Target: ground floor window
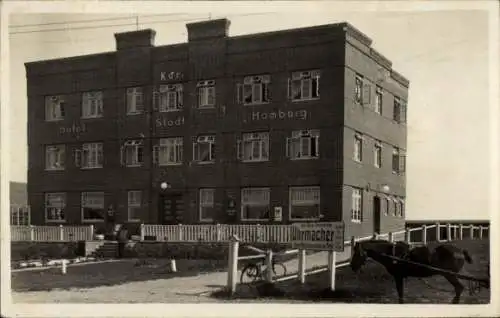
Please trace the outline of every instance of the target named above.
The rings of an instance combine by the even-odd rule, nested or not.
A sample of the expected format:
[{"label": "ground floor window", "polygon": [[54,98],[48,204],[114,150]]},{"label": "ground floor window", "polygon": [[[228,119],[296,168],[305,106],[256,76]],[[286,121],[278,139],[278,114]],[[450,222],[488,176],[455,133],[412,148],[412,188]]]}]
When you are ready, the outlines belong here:
[{"label": "ground floor window", "polygon": [[213,221],[215,212],[214,205],[215,189],[200,189],[199,194],[199,213],[200,221]]},{"label": "ground floor window", "polygon": [[241,194],[241,205],[242,212],[241,220],[269,220],[270,214],[270,188],[243,188]]},{"label": "ground floor window", "polygon": [[105,217],[104,200],[104,192],[83,192],[81,196],[82,221],[103,221]]},{"label": "ground floor window", "polygon": [[352,191],[352,195],[351,216],[351,221],[357,223],[358,223],[362,222],[363,216],[363,205],[362,194],[362,190],[357,188],[353,188]]},{"label": "ground floor window", "polygon": [[132,191],[128,191],[128,205],[127,203],[128,211],[128,220],[131,221],[138,221],[141,219],[142,201],[142,191],[134,190]]},{"label": "ground floor window", "polygon": [[290,219],[318,219],[320,215],[320,186],[308,186],[306,187],[290,187],[289,192],[290,196]]},{"label": "ground floor window", "polygon": [[11,225],[30,225],[30,211],[29,206],[11,206]]},{"label": "ground floor window", "polygon": [[65,216],[66,194],[64,193],[45,193],[45,213],[47,222],[58,222],[65,221]]}]

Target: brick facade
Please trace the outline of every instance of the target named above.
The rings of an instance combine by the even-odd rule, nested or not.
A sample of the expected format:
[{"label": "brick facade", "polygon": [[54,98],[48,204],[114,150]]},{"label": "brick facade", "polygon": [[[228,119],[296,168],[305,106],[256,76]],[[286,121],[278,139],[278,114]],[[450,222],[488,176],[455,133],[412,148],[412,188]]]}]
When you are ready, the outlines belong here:
[{"label": "brick facade", "polygon": [[[117,222],[127,222],[127,190],[143,190],[141,222],[162,223],[160,196],[170,193],[181,194],[183,209],[181,223],[200,223],[198,189],[215,188],[214,222],[224,223],[241,222],[240,203],[241,187],[270,187],[270,207],[281,206],[283,210],[282,222],[289,223],[289,186],[320,186],[320,208],[325,220],[344,221],[350,234],[370,233],[374,230],[373,196],[382,196],[381,210],[385,211],[385,197],[380,189],[382,183],[389,186],[389,194],[405,199],[405,176],[391,171],[392,146],[406,150],[406,125],[393,120],[393,104],[395,95],[407,101],[408,81],[391,69],[391,63],[370,47],[372,41],[347,23],[234,37],[227,37],[229,21],[222,19],[188,25],[188,43],[154,47],[154,31],[146,30],[116,34],[117,50],[113,52],[70,58],[27,63],[29,168],[28,189],[33,224],[45,224],[44,194],[48,192],[66,192],[65,223],[82,223],[80,192],[101,191],[105,193],[104,207],[115,206]],[[286,157],[286,140],[292,130],[320,129],[319,159],[291,160]],[[244,164],[238,160],[236,146],[242,132],[269,131],[269,161]],[[320,99],[292,103],[288,97],[288,80],[293,71],[320,70]],[[244,77],[268,73],[271,78],[269,103],[249,106],[238,103],[237,84],[242,83]],[[177,166],[159,167],[153,164],[153,145],[161,137],[183,137],[183,163]],[[153,92],[159,84],[183,83],[183,110],[173,112],[159,112],[153,104]],[[74,151],[81,142],[104,142],[103,168],[85,170],[75,166]],[[206,133],[215,134],[215,164],[193,164],[193,137]],[[103,91],[103,118],[81,119],[81,93],[93,90]],[[120,152],[124,140],[140,138],[144,144],[142,167],[122,167]],[[66,144],[65,169],[60,171],[45,171],[45,145]],[[216,80],[215,107],[211,109],[197,109],[196,84],[202,80]],[[66,99],[65,115],[63,121],[45,122],[45,96],[64,95]],[[126,90],[130,87],[143,87],[144,113],[132,116],[126,114]],[[371,89],[371,104],[359,105],[354,102],[355,74],[360,74]],[[353,186],[363,190],[363,221],[359,223],[350,222]],[[404,227],[404,217],[393,216],[391,211],[387,216],[381,213],[381,231]],[[363,134],[363,162],[359,163],[352,160],[354,132]],[[384,90],[383,108],[381,116],[372,110],[376,84]],[[376,139],[382,143],[382,168],[373,167],[373,146]],[[229,197],[236,203],[236,214],[227,214]],[[164,191],[160,187],[163,181],[171,186]]]}]

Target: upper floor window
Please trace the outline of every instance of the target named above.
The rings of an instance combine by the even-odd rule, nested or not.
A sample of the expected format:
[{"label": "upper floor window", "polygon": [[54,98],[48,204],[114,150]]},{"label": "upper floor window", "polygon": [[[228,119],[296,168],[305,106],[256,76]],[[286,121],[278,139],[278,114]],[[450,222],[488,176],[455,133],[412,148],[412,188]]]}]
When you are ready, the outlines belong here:
[{"label": "upper floor window", "polygon": [[83,93],[82,100],[82,118],[97,118],[103,116],[103,94],[99,90],[94,92],[87,92]]},{"label": "upper floor window", "polygon": [[46,150],[45,169],[48,170],[64,170],[65,166],[65,145],[48,145],[50,146],[46,146]]},{"label": "upper floor window", "polygon": [[406,156],[404,151],[398,148],[394,147],[393,149],[392,162],[392,169],[393,173],[402,174],[405,172],[406,164]]},{"label": "upper floor window", "polygon": [[201,108],[211,108],[215,107],[216,97],[215,85],[215,81],[213,80],[208,80],[204,81],[201,81],[197,83],[198,98],[198,107]]},{"label": "upper floor window", "polygon": [[200,221],[213,221],[215,212],[214,206],[215,207],[214,203],[215,189],[200,189],[199,194],[199,213]]},{"label": "upper floor window", "polygon": [[65,108],[66,104],[65,100],[63,96],[47,96],[45,99],[45,120],[48,121],[54,121],[63,120],[65,116]]},{"label": "upper floor window", "polygon": [[381,143],[377,141],[374,146],[374,166],[378,168],[380,168],[382,165],[382,145]]},{"label": "upper floor window", "polygon": [[180,111],[183,107],[183,84],[170,84],[168,85],[160,85],[158,92],[154,92],[154,97],[155,109],[157,109],[161,112]]},{"label": "upper floor window", "polygon": [[238,159],[245,161],[265,161],[269,160],[269,132],[256,132],[254,133],[246,133],[242,135],[242,140],[237,143],[238,150]]},{"label": "upper floor window", "polygon": [[75,166],[88,169],[95,168],[103,168],[103,143],[84,143],[81,149],[75,149]]},{"label": "upper floor window", "polygon": [[406,104],[403,100],[396,96],[394,99],[393,116],[393,120],[394,120],[399,123],[406,123]]},{"label": "upper floor window", "polygon": [[142,191],[134,190],[132,191],[128,191],[127,194],[128,198],[127,203],[128,221],[137,221],[141,220],[142,202]]},{"label": "upper floor window", "polygon": [[363,216],[363,205],[362,194],[362,190],[357,188],[353,188],[352,191],[352,198],[351,217],[351,221],[357,223],[358,223],[362,222]]},{"label": "upper floor window", "polygon": [[293,160],[302,159],[311,159],[319,157],[319,140],[320,134],[319,130],[302,130],[298,131],[293,131],[291,138],[287,138],[287,157]]},{"label": "upper floor window", "polygon": [[318,219],[320,216],[320,186],[313,186],[311,187],[290,187],[290,219]]},{"label": "upper floor window", "polygon": [[130,140],[126,141],[121,150],[121,158],[122,164],[128,167],[132,167],[141,166],[143,162],[143,142],[140,140]]},{"label": "upper floor window", "polygon": [[171,138],[164,138],[160,139],[158,145],[153,146],[153,158],[154,162],[161,166],[164,165],[170,165],[181,164],[183,159],[183,137],[173,137]]},{"label": "upper floor window", "polygon": [[144,108],[143,95],[143,91],[142,87],[134,87],[132,88],[128,88],[127,91],[127,114],[130,115],[138,114],[142,113]]},{"label": "upper floor window", "polygon": [[88,221],[92,222],[99,221],[103,221],[105,217],[104,200],[104,192],[83,192],[81,195],[81,205],[82,221]]},{"label": "upper floor window", "polygon": [[45,193],[45,214],[46,222],[58,222],[65,221],[65,216],[66,194],[64,193]]},{"label": "upper floor window", "polygon": [[270,188],[243,188],[241,194],[241,220],[269,220],[270,214]]},{"label": "upper floor window", "polygon": [[371,91],[371,87],[370,84],[364,82],[364,78],[360,75],[356,75],[355,80],[355,84],[354,99],[355,103],[362,105],[366,105],[370,104]]},{"label": "upper floor window", "polygon": [[237,88],[238,102],[247,105],[267,103],[270,101],[269,85],[270,85],[270,75],[259,75],[257,76],[249,76],[244,78],[243,85],[238,83]]},{"label": "upper floor window", "polygon": [[383,106],[383,92],[381,87],[377,86],[376,89],[375,104],[374,111],[379,114],[381,115],[382,114]]},{"label": "upper floor window", "polygon": [[315,71],[294,72],[289,80],[289,85],[288,89],[289,93],[289,98],[293,101],[307,100],[316,99],[320,97],[320,71],[314,70]]},{"label": "upper floor window", "polygon": [[353,159],[358,162],[362,162],[363,158],[363,136],[360,134],[356,133],[354,139],[354,144]]},{"label": "upper floor window", "polygon": [[196,140],[193,144],[193,160],[200,163],[211,163],[215,161],[215,135],[206,135],[204,136],[198,136]]}]

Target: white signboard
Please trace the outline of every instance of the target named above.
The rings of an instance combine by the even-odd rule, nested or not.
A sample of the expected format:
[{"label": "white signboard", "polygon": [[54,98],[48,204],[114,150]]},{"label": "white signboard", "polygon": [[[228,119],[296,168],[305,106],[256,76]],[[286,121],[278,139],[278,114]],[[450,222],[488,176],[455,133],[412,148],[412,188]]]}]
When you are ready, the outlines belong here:
[{"label": "white signboard", "polygon": [[328,250],[338,252],[344,251],[344,222],[323,222],[319,223],[293,223],[292,242],[293,248],[301,248],[309,250]]}]

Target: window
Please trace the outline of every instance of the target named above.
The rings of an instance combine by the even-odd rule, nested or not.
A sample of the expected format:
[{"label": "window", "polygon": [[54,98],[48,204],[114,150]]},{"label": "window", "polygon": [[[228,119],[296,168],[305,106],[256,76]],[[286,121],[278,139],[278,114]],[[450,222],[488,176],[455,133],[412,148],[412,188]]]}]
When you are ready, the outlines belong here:
[{"label": "window", "polygon": [[395,173],[400,174],[404,174],[406,166],[406,156],[403,150],[397,149],[399,148],[394,147],[393,149],[392,162],[392,172]]},{"label": "window", "polygon": [[47,222],[65,222],[65,213],[66,193],[45,193],[45,213]]},{"label": "window", "polygon": [[211,163],[215,161],[215,136],[211,135],[207,135],[205,136],[199,136],[193,144],[193,153],[194,157],[193,160],[200,163]]},{"label": "window", "polygon": [[319,130],[302,130],[300,131],[292,131],[292,138],[287,138],[287,145],[286,149],[287,153],[286,155],[293,160],[319,158],[319,140],[320,134]]},{"label": "window", "polygon": [[385,208],[384,215],[387,216],[390,214],[390,200],[387,196],[385,199],[386,204]]},{"label": "window", "polygon": [[362,162],[363,156],[363,138],[361,134],[356,133],[354,139],[354,143],[353,160],[357,161],[358,162]]},{"label": "window", "polygon": [[399,204],[400,206],[399,211],[399,215],[400,217],[404,217],[404,214],[405,204],[404,200],[400,199],[402,200],[399,200]]},{"label": "window", "polygon": [[91,222],[99,221],[103,221],[105,217],[104,202],[104,192],[82,192],[81,197],[82,221],[93,221]]},{"label": "window", "polygon": [[289,94],[289,98],[293,101],[297,101],[306,100],[316,99],[320,97],[319,93],[319,89],[320,71],[314,70],[315,71],[294,72],[289,80],[288,90]]},{"label": "window", "polygon": [[75,166],[80,167],[85,169],[102,168],[103,166],[103,143],[86,143],[82,145],[82,149],[75,150]]},{"label": "window", "polygon": [[143,99],[143,89],[140,87],[135,87],[131,88],[127,88],[127,114],[130,115],[139,114],[143,112],[143,106],[144,108]]},{"label": "window", "polygon": [[103,116],[103,96],[102,92],[98,91],[99,92],[87,92],[83,93],[82,104],[82,118],[97,118]]},{"label": "window", "polygon": [[401,123],[406,123],[406,102],[400,99],[399,97],[395,96],[394,99],[393,118],[396,122]]},{"label": "window", "polygon": [[374,146],[374,166],[378,168],[380,168],[382,165],[382,146],[380,142],[376,142]]},{"label": "window", "polygon": [[241,198],[242,220],[268,220],[270,216],[270,188],[242,188]]},{"label": "window", "polygon": [[360,75],[356,75],[355,82],[355,86],[354,99],[355,103],[362,105],[366,105],[370,104],[371,91],[371,87],[368,83],[364,83],[363,77]]},{"label": "window", "polygon": [[46,146],[45,169],[48,170],[64,170],[65,166],[65,146],[63,145],[48,145],[50,146]]},{"label": "window", "polygon": [[159,140],[159,144],[153,147],[153,157],[154,162],[161,166],[164,165],[173,165],[182,164],[183,156],[183,137],[174,137],[172,138],[163,138]]},{"label": "window", "polygon": [[398,216],[399,214],[399,209],[398,209],[399,207],[398,200],[394,198],[392,198],[393,205],[394,207],[393,212],[393,216]]},{"label": "window", "polygon": [[242,137],[243,141],[238,141],[237,148],[238,146],[238,158],[244,161],[265,161],[269,160],[269,132],[257,132],[255,133],[245,133]]},{"label": "window", "polygon": [[244,78],[243,85],[238,83],[237,88],[238,102],[246,105],[268,103],[270,100],[269,88],[270,82],[270,75],[260,75],[258,76],[249,76]]},{"label": "window", "polygon": [[382,114],[383,104],[383,93],[382,88],[377,86],[376,89],[375,104],[374,111],[379,114],[381,115]]},{"label": "window", "polygon": [[63,120],[65,116],[65,107],[66,105],[65,100],[63,96],[47,96],[45,99],[45,120],[48,121],[54,121]]},{"label": "window", "polygon": [[215,212],[214,207],[214,199],[215,189],[200,189],[199,194],[199,205],[200,221],[213,221],[214,213]]},{"label": "window", "polygon": [[140,191],[128,191],[128,205],[127,203],[128,211],[128,220],[131,221],[138,221],[141,219],[142,199],[142,192]]},{"label": "window", "polygon": [[122,154],[122,164],[128,167],[132,167],[141,166],[143,162],[143,145],[142,141],[136,140],[130,140],[125,142],[125,143],[122,147],[121,156]]},{"label": "window", "polygon": [[215,91],[215,81],[213,80],[210,80],[206,81],[202,81],[198,82],[197,86],[198,90],[198,104],[199,108],[213,108],[215,105],[215,98],[216,100]]},{"label": "window", "polygon": [[362,189],[353,188],[352,195],[352,200],[351,217],[351,221],[354,222],[358,223],[362,222],[363,214]]},{"label": "window", "polygon": [[10,210],[11,212],[11,225],[19,226],[23,226],[30,225],[30,211],[29,206],[11,206]]},{"label": "window", "polygon": [[320,215],[320,186],[312,186],[310,187],[290,187],[290,219],[318,219]]},{"label": "window", "polygon": [[161,85],[159,88],[159,92],[154,92],[154,97],[155,109],[157,109],[161,112],[180,111],[183,107],[183,84],[171,84],[169,85]]}]

